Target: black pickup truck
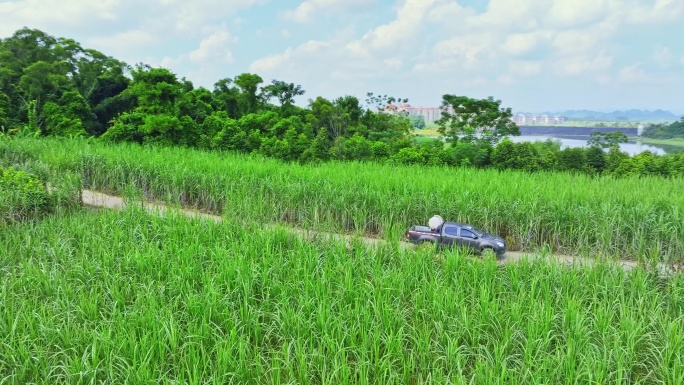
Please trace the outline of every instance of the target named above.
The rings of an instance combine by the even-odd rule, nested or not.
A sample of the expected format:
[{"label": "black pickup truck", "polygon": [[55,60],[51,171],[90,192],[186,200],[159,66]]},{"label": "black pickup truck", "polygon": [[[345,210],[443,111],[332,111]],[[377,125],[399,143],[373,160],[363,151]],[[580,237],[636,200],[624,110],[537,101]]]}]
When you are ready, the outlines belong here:
[{"label": "black pickup truck", "polygon": [[452,222],[445,222],[433,232],[430,227],[421,225],[411,226],[407,232],[406,236],[409,242],[416,244],[423,244],[427,243],[440,247],[445,247],[449,248],[456,247],[468,249],[484,255],[490,252],[499,257],[506,253],[506,242],[500,237],[482,232],[467,224]]}]

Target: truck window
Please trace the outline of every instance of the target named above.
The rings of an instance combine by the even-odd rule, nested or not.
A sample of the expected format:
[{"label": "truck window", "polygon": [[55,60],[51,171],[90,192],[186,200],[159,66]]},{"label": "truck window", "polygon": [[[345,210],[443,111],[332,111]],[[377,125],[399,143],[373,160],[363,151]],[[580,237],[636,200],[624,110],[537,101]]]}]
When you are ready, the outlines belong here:
[{"label": "truck window", "polygon": [[445,227],[444,233],[451,236],[458,236],[458,229],[455,227]]},{"label": "truck window", "polygon": [[475,234],[469,230],[463,229],[461,229],[461,237],[464,238],[475,239]]}]

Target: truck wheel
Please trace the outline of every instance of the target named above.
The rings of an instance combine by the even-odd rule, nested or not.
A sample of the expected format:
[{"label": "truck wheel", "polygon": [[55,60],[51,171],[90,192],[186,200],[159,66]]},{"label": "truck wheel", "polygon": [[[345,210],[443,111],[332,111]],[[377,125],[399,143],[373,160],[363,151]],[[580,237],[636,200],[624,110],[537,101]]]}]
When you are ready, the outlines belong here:
[{"label": "truck wheel", "polygon": [[496,253],[493,248],[489,247],[484,247],[483,249],[482,247],[481,253],[482,257],[486,259],[496,259],[497,256]]}]

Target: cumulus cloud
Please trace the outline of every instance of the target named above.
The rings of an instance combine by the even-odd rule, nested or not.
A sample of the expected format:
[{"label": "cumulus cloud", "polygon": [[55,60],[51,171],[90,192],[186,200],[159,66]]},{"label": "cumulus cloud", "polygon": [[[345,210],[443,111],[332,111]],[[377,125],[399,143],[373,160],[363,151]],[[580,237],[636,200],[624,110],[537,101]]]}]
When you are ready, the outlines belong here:
[{"label": "cumulus cloud", "polygon": [[324,51],[332,45],[332,43],[328,42],[310,40],[293,49],[289,47],[284,53],[270,55],[255,61],[250,65],[250,70],[259,73],[271,73],[277,70],[283,71],[291,67],[294,61],[315,57],[319,53]]},{"label": "cumulus cloud", "polygon": [[295,9],[287,11],[283,14],[285,18],[300,23],[306,23],[314,21],[319,14],[338,12],[347,12],[362,9],[374,5],[377,0],[303,0]]},{"label": "cumulus cloud", "polygon": [[225,27],[221,27],[205,35],[200,41],[197,47],[189,52],[181,54],[175,57],[166,56],[160,61],[159,65],[179,73],[184,68],[190,68],[184,73],[200,85],[211,85],[219,79],[226,76],[221,73],[224,65],[235,63],[232,48],[238,41]]},{"label": "cumulus cloud", "polygon": [[176,0],[151,0],[143,2],[132,0],[106,0],[96,1],[74,0],[18,0],[9,2],[0,2],[0,34],[7,36],[23,26],[45,30],[54,35],[67,36],[72,35],[75,30],[87,30],[90,36],[89,40],[105,47],[127,47],[131,45],[155,44],[160,40],[191,36],[201,36],[214,28],[216,23],[225,23],[227,18],[242,9],[269,2],[271,0],[206,0],[191,2]]},{"label": "cumulus cloud", "polygon": [[74,21],[79,20],[78,27],[82,28],[95,26],[103,21],[115,21],[120,17],[122,8],[126,5],[120,0],[85,1],[79,0],[18,0],[7,2],[0,2],[0,35],[9,35],[22,27],[52,29],[65,26],[76,28]]},{"label": "cumulus cloud", "polygon": [[618,73],[618,77],[621,81],[629,83],[649,82],[653,80],[646,72],[642,67],[641,63],[637,63],[620,69]]},{"label": "cumulus cloud", "polygon": [[198,48],[190,52],[188,56],[191,61],[200,63],[208,61],[216,61],[220,63],[232,63],[233,59],[232,55],[228,48],[229,45],[237,42],[237,39],[231,35],[227,30],[221,30],[213,33],[201,40],[200,44]]},{"label": "cumulus cloud", "polygon": [[590,73],[594,73],[609,70],[613,63],[613,58],[605,53],[605,51],[601,51],[596,56],[585,55],[569,57],[563,57],[558,59],[553,63],[553,67],[556,74],[569,76]]},{"label": "cumulus cloud", "polygon": [[138,29],[117,33],[110,36],[97,36],[89,39],[89,43],[96,45],[102,49],[109,49],[122,47],[135,48],[145,47],[153,44],[159,41],[159,36],[155,35],[148,31]]},{"label": "cumulus cloud", "polygon": [[397,8],[397,18],[388,24],[381,25],[365,34],[362,39],[351,44],[357,48],[362,47],[368,47],[374,50],[380,50],[395,49],[412,37],[417,36],[422,27],[426,15],[435,2],[434,0],[405,0],[403,4]]},{"label": "cumulus cloud", "polygon": [[[627,84],[640,84],[652,86],[658,86],[667,85],[671,86],[677,83],[677,79],[670,73],[666,72],[660,72],[648,67],[644,62],[639,62],[624,67],[619,70],[617,75],[617,79],[620,83]],[[681,78],[679,83],[682,83]]]},{"label": "cumulus cloud", "polygon": [[523,76],[530,76],[539,74],[542,70],[543,66],[541,61],[512,61],[509,65],[509,73],[516,75]]}]

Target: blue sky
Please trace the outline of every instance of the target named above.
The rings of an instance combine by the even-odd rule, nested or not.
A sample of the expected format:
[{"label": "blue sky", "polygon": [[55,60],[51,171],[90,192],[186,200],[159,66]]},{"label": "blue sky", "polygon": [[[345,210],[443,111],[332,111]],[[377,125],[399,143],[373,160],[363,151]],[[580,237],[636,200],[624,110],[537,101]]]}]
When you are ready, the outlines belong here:
[{"label": "blue sky", "polygon": [[570,109],[668,109],[684,115],[684,0],[240,0],[218,1],[147,0],[141,5],[135,0],[0,0],[0,36],[7,37],[23,26],[40,29],[54,36],[73,38],[85,45],[132,64],[140,62],[168,68],[198,85],[211,88],[217,80],[247,72],[257,73],[267,82],[277,79],[300,84],[307,93],[297,101],[301,106],[317,96],[332,98],[349,94],[364,99],[366,91],[408,98],[412,105],[436,106],[444,93],[482,97],[493,96],[515,110],[537,112]]}]

